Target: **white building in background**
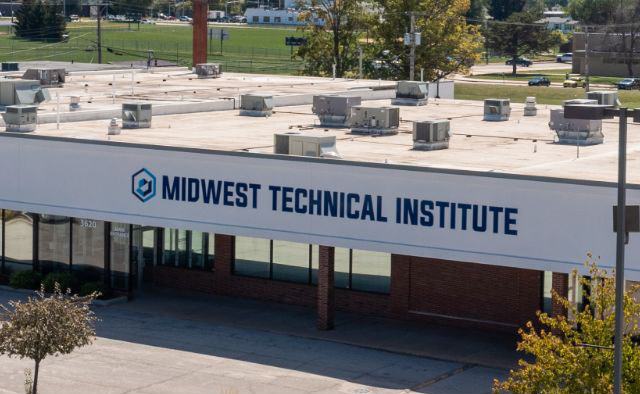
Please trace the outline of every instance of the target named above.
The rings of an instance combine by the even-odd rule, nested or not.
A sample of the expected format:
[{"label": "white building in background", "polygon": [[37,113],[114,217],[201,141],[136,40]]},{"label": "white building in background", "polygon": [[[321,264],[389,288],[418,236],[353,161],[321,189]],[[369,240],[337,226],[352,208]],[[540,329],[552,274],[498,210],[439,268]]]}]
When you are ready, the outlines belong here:
[{"label": "white building in background", "polygon": [[[255,8],[246,8],[245,15],[248,24],[262,24],[285,25],[294,25],[298,26],[306,24],[306,21],[301,20],[300,15],[305,11],[298,9],[291,8],[283,9]],[[314,23],[318,25],[323,25],[324,21],[320,18],[314,17]],[[291,0],[284,3],[286,4],[293,3]]]},{"label": "white building in background", "polygon": [[546,25],[548,30],[558,30],[565,33],[573,32],[575,28],[578,23],[578,21],[572,19],[572,17],[566,14],[565,10],[561,6],[556,5],[550,9],[543,11],[543,18],[537,21],[537,23]]}]

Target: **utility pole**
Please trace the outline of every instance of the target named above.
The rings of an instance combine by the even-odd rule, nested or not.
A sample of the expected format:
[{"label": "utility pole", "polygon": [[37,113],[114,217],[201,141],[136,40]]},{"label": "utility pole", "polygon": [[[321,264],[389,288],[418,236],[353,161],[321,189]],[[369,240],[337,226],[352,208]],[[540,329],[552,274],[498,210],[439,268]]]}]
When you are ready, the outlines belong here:
[{"label": "utility pole", "polygon": [[359,58],[359,79],[363,79],[363,50],[362,46],[358,46]]},{"label": "utility pole", "polygon": [[590,83],[589,79],[590,75],[589,68],[589,26],[585,26],[585,69],[584,67],[585,75],[585,91],[589,93],[590,87]]},{"label": "utility pole", "polygon": [[412,81],[414,80],[415,68],[415,50],[416,46],[415,37],[415,15],[413,11],[410,14],[411,23],[410,21],[410,35],[411,39],[410,48],[410,71],[409,80]]},{"label": "utility pole", "polygon": [[102,64],[102,49],[101,40],[102,36],[101,31],[101,18],[102,4],[97,2],[97,44],[98,60],[98,64]]}]

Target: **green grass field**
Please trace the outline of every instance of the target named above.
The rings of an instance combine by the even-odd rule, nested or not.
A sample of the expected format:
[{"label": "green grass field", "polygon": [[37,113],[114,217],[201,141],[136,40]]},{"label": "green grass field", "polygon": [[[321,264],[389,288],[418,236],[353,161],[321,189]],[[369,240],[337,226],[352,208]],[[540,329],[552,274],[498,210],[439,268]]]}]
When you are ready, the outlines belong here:
[{"label": "green grass field", "polygon": [[[570,67],[566,71],[560,70],[547,70],[525,71],[518,72],[516,76],[509,74],[495,73],[474,75],[473,78],[491,80],[512,80],[527,81],[535,76],[544,76],[550,79],[551,82],[562,83],[566,77],[566,73],[570,73]],[[614,84],[624,78],[616,77],[594,76],[590,76],[590,82],[597,84]]]},{"label": "green grass field", "polygon": [[[560,105],[565,100],[585,97],[584,89],[580,88],[533,87],[523,86],[497,85],[462,83],[458,83],[455,87],[455,98],[467,100],[482,100],[489,97],[502,98],[510,98],[512,102],[524,103],[526,97],[531,96],[535,96],[538,104],[551,104]],[[622,104],[630,108],[640,108],[640,91],[619,91],[619,97]]]},{"label": "green grass field", "polygon": [[[298,36],[302,34],[294,29],[283,28],[224,26],[210,26],[215,29],[223,29],[229,33],[229,39],[222,42],[222,51],[219,40],[214,39],[210,44],[209,61],[222,63],[224,71],[240,71],[293,74],[298,72],[302,63],[298,60],[291,60],[290,49],[284,45],[285,36]],[[105,22],[103,30],[103,62],[120,62],[147,59],[147,50],[153,50],[156,58],[184,65],[190,65],[191,55],[192,30],[190,25],[143,25]],[[68,42],[58,43],[48,43],[18,39],[11,32],[9,27],[0,27],[0,61],[56,60],[86,62],[97,62],[95,23],[69,23],[68,28],[70,35]]]}]

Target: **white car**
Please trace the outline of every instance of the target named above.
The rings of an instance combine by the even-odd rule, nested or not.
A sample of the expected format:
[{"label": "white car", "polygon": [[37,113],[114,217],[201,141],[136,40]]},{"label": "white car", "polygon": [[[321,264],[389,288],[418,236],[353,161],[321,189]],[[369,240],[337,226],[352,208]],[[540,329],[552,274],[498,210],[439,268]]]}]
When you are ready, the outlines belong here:
[{"label": "white car", "polygon": [[156,23],[154,20],[148,19],[144,19],[140,21],[142,22],[140,23],[145,24],[152,24],[152,25]]},{"label": "white car", "polygon": [[565,54],[558,55],[556,59],[557,62],[562,63],[568,63],[572,62],[572,53],[563,53]]}]

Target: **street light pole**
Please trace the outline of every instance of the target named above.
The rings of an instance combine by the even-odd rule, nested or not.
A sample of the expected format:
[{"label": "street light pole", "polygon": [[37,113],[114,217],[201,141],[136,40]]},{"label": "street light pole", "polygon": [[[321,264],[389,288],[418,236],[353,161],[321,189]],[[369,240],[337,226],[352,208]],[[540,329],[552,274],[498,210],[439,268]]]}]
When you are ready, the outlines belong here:
[{"label": "street light pole", "polygon": [[616,284],[614,349],[614,394],[622,394],[623,348],[623,340],[624,312],[623,308],[624,290],[625,283],[624,278],[624,270],[625,248],[627,234],[626,229],[626,156],[627,130],[627,108],[619,108],[619,146],[618,179],[617,223],[616,262],[615,276]]}]

